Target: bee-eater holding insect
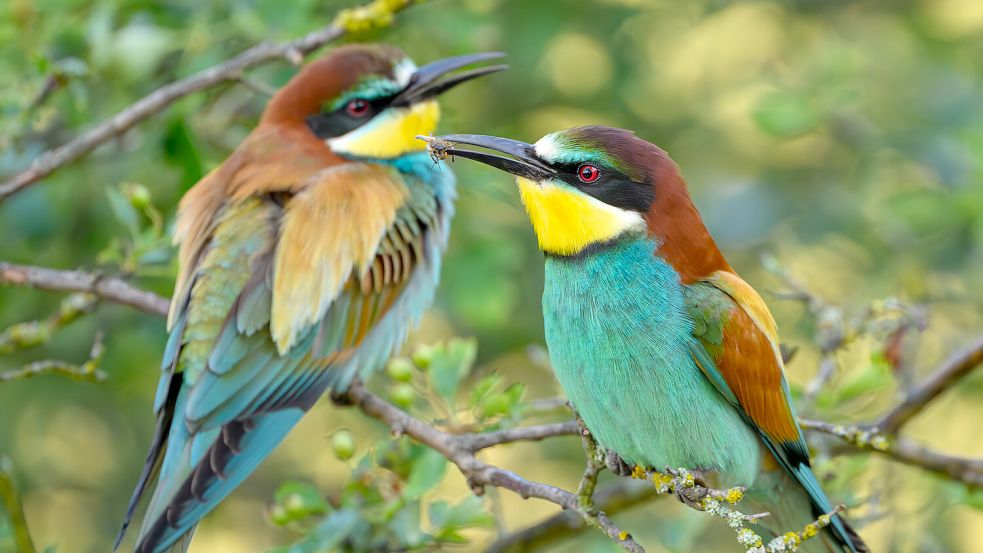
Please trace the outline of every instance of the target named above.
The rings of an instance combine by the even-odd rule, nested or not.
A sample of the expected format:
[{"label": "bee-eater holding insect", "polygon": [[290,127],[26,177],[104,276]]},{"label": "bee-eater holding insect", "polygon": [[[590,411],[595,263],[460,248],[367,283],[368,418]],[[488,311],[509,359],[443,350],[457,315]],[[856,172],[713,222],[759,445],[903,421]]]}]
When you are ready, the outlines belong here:
[{"label": "bee-eater holding insect", "polygon": [[[833,508],[810,467],[809,454],[790,401],[775,323],[761,296],[731,268],[706,229],[675,163],[663,150],[624,130],[593,125],[556,132],[532,144],[501,138],[467,134],[443,136],[430,140],[434,157],[454,156],[472,159],[516,175],[521,196],[545,256],[544,322],[548,349],[559,383],[597,442],[629,464],[655,468],[684,467],[706,473],[716,486],[747,486],[749,499],[772,513],[765,521],[773,531],[798,530]],[[868,552],[858,535],[837,515],[818,539],[803,543],[801,551]],[[456,144],[476,145],[493,153],[461,149]]]},{"label": "bee-eater holding insect", "polygon": [[156,483],[137,539],[136,552],[186,551],[195,525],[257,467],[326,390],[343,393],[353,380],[378,368],[399,345],[433,298],[455,198],[453,176],[434,165],[415,135],[434,131],[440,114],[436,96],[462,82],[506,68],[499,65],[453,73],[469,65],[502,56],[492,53],[454,57],[417,68],[400,50],[376,44],[342,47],[307,65],[271,99],[258,125],[228,159],[191,189],[181,201],[176,226],[180,267],[167,324],[169,332],[155,406],[158,427],[116,546],[155,473]]}]

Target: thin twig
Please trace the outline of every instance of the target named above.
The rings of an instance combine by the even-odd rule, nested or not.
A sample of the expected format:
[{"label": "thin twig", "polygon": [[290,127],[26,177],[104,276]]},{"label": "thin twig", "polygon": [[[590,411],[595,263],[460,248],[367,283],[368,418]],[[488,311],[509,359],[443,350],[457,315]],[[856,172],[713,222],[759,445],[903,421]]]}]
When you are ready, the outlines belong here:
[{"label": "thin twig", "polygon": [[7,513],[12,528],[15,546],[15,550],[20,553],[35,553],[35,548],[29,532],[23,510],[21,498],[14,484],[10,468],[10,462],[6,457],[0,456],[0,499]]},{"label": "thin twig", "polygon": [[79,292],[70,295],[63,299],[57,311],[45,319],[22,322],[13,325],[0,332],[0,354],[6,354],[14,351],[36,347],[48,343],[55,333],[59,330],[94,310],[97,304],[97,297],[92,294],[84,292]]},{"label": "thin twig", "polygon": [[102,277],[98,274],[77,270],[59,270],[34,266],[17,265],[0,261],[0,283],[31,287],[44,290],[74,292],[87,292],[109,301],[129,306],[148,313],[160,315],[167,315],[169,301],[159,295],[135,287],[118,278],[112,277]]},{"label": "thin twig", "polygon": [[933,373],[907,395],[905,399],[872,426],[879,432],[886,434],[895,434],[907,422],[916,415],[929,403],[960,379],[968,374],[983,362],[983,335],[966,347],[953,355],[939,366]]},{"label": "thin twig", "polygon": [[462,447],[474,452],[498,445],[522,441],[538,441],[550,437],[568,435],[577,435],[579,431],[576,421],[570,420],[565,422],[507,429],[493,432],[460,434],[455,436]]},{"label": "thin twig", "polygon": [[956,481],[962,482],[972,487],[983,487],[983,458],[964,458],[948,455],[926,447],[909,438],[886,436],[866,427],[836,425],[820,421],[799,419],[800,426],[805,430],[819,432],[837,437],[850,446],[847,452],[868,451],[879,453],[899,462],[945,476]]},{"label": "thin twig", "polygon": [[0,183],[0,201],[48,176],[58,169],[78,160],[102,144],[121,135],[144,120],[162,111],[180,98],[231,81],[238,81],[243,71],[280,59],[284,59],[296,64],[302,61],[303,56],[343,36],[352,30],[360,30],[387,23],[393,14],[410,5],[412,0],[398,2],[376,0],[360,8],[342,11],[330,25],[288,42],[259,44],[226,61],[159,88],[81,135],[58,147],[45,152],[35,159],[27,169]]},{"label": "thin twig", "polygon": [[104,348],[101,332],[97,332],[89,357],[86,361],[79,365],[60,360],[45,360],[32,362],[19,369],[0,372],[0,383],[30,378],[46,374],[59,374],[75,380],[98,383],[105,381],[108,377],[103,371],[98,368],[104,353]]}]

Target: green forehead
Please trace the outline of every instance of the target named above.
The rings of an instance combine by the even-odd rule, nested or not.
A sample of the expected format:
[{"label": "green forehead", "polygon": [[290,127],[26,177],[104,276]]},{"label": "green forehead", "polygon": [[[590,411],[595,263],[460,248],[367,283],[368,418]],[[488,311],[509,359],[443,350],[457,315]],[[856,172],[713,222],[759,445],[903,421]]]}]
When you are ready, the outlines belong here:
[{"label": "green forehead", "polygon": [[410,75],[417,67],[408,59],[404,59],[394,64],[392,77],[376,74],[368,74],[362,77],[356,84],[328,103],[326,107],[329,112],[340,108],[351,100],[357,98],[372,100],[393,95],[404,89],[408,83]]},{"label": "green forehead", "polygon": [[547,135],[535,143],[535,147],[538,157],[551,164],[568,164],[590,162],[611,166],[621,169],[624,164],[609,152],[602,143],[588,136],[568,133],[564,131],[559,131]]},{"label": "green forehead", "polygon": [[602,127],[580,127],[555,132],[545,136],[535,143],[536,154],[549,164],[566,164],[593,163],[603,167],[610,167],[634,180],[641,181],[645,178],[644,172],[638,164],[639,160],[634,158],[633,149],[626,147],[626,140],[635,138],[634,133],[624,131],[612,132],[618,130]]}]

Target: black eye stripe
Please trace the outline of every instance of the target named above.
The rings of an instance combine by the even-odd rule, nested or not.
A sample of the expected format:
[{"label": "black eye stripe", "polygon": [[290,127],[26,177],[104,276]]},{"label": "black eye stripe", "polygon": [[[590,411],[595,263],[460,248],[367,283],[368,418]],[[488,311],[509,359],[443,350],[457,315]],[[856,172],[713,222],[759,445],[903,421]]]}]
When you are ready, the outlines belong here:
[{"label": "black eye stripe", "polygon": [[317,113],[306,118],[307,127],[319,138],[323,139],[341,136],[365,124],[392,104],[393,96],[374,99],[361,99],[369,104],[366,113],[354,116],[348,112],[348,108],[351,102],[360,98],[352,98],[345,102],[333,111]]},{"label": "black eye stripe", "polygon": [[[643,213],[648,211],[654,199],[654,190],[652,184],[648,182],[639,182],[632,179],[623,173],[595,162],[580,162],[567,164],[553,164],[558,173],[559,178],[571,186],[605,203],[619,208]],[[599,176],[594,180],[588,183],[583,183],[578,175],[579,168],[585,164],[594,165],[599,172]]]}]

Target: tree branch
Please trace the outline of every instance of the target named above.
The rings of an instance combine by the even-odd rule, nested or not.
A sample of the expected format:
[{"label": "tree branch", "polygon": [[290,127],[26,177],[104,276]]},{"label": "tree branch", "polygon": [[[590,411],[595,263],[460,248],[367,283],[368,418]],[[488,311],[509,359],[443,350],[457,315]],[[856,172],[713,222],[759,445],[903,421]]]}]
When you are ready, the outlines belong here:
[{"label": "tree branch", "polygon": [[46,151],[34,160],[27,169],[0,183],[0,201],[41,180],[60,168],[78,160],[102,144],[121,135],[144,120],[162,111],[182,97],[228,82],[240,80],[243,71],[279,59],[285,59],[295,64],[301,63],[304,55],[353,31],[360,31],[389,24],[394,14],[410,5],[412,0],[375,0],[362,7],[340,12],[331,25],[288,42],[259,44],[226,61],[159,88],[76,138],[56,148]]},{"label": "tree branch", "polygon": [[588,514],[581,509],[577,495],[553,486],[527,480],[514,473],[486,463],[478,459],[473,452],[459,442],[458,437],[440,430],[408,414],[369,392],[361,384],[354,384],[348,392],[348,398],[366,414],[387,424],[395,434],[405,434],[440,453],[455,465],[467,479],[474,493],[481,496],[485,486],[495,486],[510,490],[525,498],[533,497],[547,501],[578,513],[586,520],[590,519],[600,527],[606,535],[627,551],[635,553],[644,553],[644,549],[629,535],[621,530],[602,512]]},{"label": "tree branch", "polygon": [[[544,546],[577,534],[588,527],[583,518],[576,512],[565,510],[531,526],[499,538],[486,549],[486,553],[518,553],[540,549]],[[602,489],[593,496],[596,508],[611,515],[625,511],[658,495],[656,490],[650,483],[623,479],[616,483]]]},{"label": "tree branch", "polygon": [[[515,545],[557,533],[561,535],[589,525],[597,526],[611,539],[627,550],[637,553],[645,551],[628,533],[620,530],[602,510],[619,503],[599,495],[596,505],[584,506],[577,494],[549,485],[527,480],[510,471],[485,463],[476,457],[476,451],[516,441],[539,440],[554,436],[580,434],[576,420],[482,433],[449,434],[411,416],[357,385],[349,393],[350,400],[366,414],[384,422],[397,434],[405,434],[437,451],[458,467],[476,494],[482,494],[486,485],[508,489],[525,498],[533,497],[554,503],[566,511],[542,523],[496,542],[494,551],[510,550]],[[884,438],[871,427],[858,426],[844,427],[818,421],[802,420],[803,429],[835,435],[848,444],[846,453],[868,450],[885,455],[897,461],[943,475],[974,487],[983,487],[983,459],[958,458],[934,451],[906,438]],[[102,278],[98,275],[81,271],[64,271],[38,267],[0,263],[0,282],[56,291],[88,292],[106,300],[130,306],[152,314],[166,315],[167,299],[135,287],[118,278]],[[883,420],[897,420],[903,423],[954,382],[967,374],[983,360],[983,339],[979,339],[947,361],[897,408]]]},{"label": "tree branch", "polygon": [[[118,278],[105,277],[79,270],[65,271],[33,266],[24,266],[0,262],[0,282],[54,291],[89,292],[105,300],[130,306],[151,314],[166,315],[168,302],[165,298],[133,286]],[[884,454],[901,462],[944,475],[973,486],[981,486],[983,468],[979,464],[983,461],[947,456],[908,440],[896,440],[889,451],[883,451],[869,444],[865,447],[855,444],[856,448],[864,448]],[[983,337],[943,364],[924,384],[916,389],[902,405],[904,416],[898,420],[905,421],[959,378],[965,375],[983,360]],[[516,441],[539,440],[554,436],[579,434],[575,420],[558,423],[508,429],[495,432],[454,435],[456,447],[471,454],[483,449]],[[838,435],[833,429],[842,427],[818,421],[801,421],[804,429]],[[875,434],[882,423],[870,428],[856,427],[857,430]],[[902,416],[889,414],[882,421]]]},{"label": "tree branch", "polygon": [[880,433],[893,435],[907,422],[916,415],[929,403],[960,379],[968,374],[983,362],[983,335],[966,347],[949,358],[927,378],[907,395],[904,400],[873,425],[873,429]]},{"label": "tree branch", "polygon": [[0,283],[24,286],[43,290],[91,293],[105,300],[129,306],[148,313],[159,315],[167,315],[169,301],[161,296],[135,287],[118,278],[112,277],[103,277],[97,274],[78,270],[59,270],[34,266],[17,265],[0,261]]}]

